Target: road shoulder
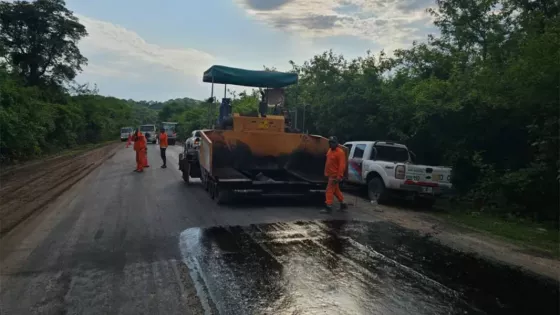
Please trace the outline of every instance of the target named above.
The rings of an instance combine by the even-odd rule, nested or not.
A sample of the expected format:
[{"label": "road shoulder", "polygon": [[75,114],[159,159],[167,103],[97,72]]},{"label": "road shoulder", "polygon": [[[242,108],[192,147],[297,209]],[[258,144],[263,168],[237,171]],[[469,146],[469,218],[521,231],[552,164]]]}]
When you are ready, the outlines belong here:
[{"label": "road shoulder", "polygon": [[1,178],[2,186],[0,190],[0,216],[2,220],[0,227],[0,235],[4,235],[13,229],[19,224],[46,206],[113,155],[123,145],[119,143],[111,143],[94,149],[76,154],[69,154],[54,158],[50,158],[25,165],[4,173]]},{"label": "road shoulder", "polygon": [[536,255],[525,248],[483,232],[463,226],[456,225],[441,217],[431,213],[419,212],[392,206],[373,205],[365,199],[358,197],[356,207],[366,211],[374,212],[376,216],[383,220],[387,220],[405,228],[416,231],[422,235],[429,237],[443,244],[460,251],[477,255],[495,261],[503,263],[557,280],[560,273],[560,261],[555,259]]}]

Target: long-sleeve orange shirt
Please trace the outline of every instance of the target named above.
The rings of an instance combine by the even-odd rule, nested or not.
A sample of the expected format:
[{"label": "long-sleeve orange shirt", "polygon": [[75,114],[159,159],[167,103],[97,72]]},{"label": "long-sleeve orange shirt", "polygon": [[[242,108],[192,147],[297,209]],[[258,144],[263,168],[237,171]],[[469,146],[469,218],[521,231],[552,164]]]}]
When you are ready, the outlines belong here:
[{"label": "long-sleeve orange shirt", "polygon": [[168,146],[168,137],[166,132],[162,132],[164,133],[160,133],[159,138],[159,144],[160,148],[167,148]]},{"label": "long-sleeve orange shirt", "polygon": [[325,167],[325,176],[330,177],[335,177],[339,179],[343,178],[345,173],[346,165],[346,153],[340,147],[336,147],[338,148],[328,150],[327,155]]},{"label": "long-sleeve orange shirt", "polygon": [[136,140],[134,143],[134,150],[136,151],[140,151],[144,149],[146,149],[146,145],[147,145],[145,136],[141,133],[138,133],[136,139]]}]

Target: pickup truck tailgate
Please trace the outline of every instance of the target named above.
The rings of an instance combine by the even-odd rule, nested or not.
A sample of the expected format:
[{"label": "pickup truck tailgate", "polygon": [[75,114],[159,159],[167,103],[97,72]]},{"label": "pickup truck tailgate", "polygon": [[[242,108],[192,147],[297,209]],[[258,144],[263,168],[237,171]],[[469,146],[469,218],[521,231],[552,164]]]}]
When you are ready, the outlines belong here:
[{"label": "pickup truck tailgate", "polygon": [[424,184],[436,186],[440,185],[447,186],[451,186],[451,168],[443,167],[438,167],[422,165],[406,165],[405,179],[422,184]]}]

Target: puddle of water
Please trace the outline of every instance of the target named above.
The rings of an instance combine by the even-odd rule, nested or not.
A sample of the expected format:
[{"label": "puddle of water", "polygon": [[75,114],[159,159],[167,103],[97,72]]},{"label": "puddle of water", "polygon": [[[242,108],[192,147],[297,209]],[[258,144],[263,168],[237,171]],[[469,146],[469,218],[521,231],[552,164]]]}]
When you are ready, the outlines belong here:
[{"label": "puddle of water", "polygon": [[456,251],[387,222],[321,221],[255,225],[244,227],[217,227],[202,229],[188,229],[181,234],[180,247],[183,259],[195,277],[200,277],[205,286],[198,290],[202,296],[207,296],[219,314],[527,314],[558,314],[558,283]]}]

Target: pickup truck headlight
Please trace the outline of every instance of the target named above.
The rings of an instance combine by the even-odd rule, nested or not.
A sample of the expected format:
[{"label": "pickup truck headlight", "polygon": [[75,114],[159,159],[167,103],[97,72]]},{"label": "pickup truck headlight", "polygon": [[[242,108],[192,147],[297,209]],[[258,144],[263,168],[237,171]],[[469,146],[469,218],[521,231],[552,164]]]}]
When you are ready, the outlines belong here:
[{"label": "pickup truck headlight", "polygon": [[395,169],[395,178],[398,179],[404,179],[405,177],[405,166],[403,165],[398,165]]}]

